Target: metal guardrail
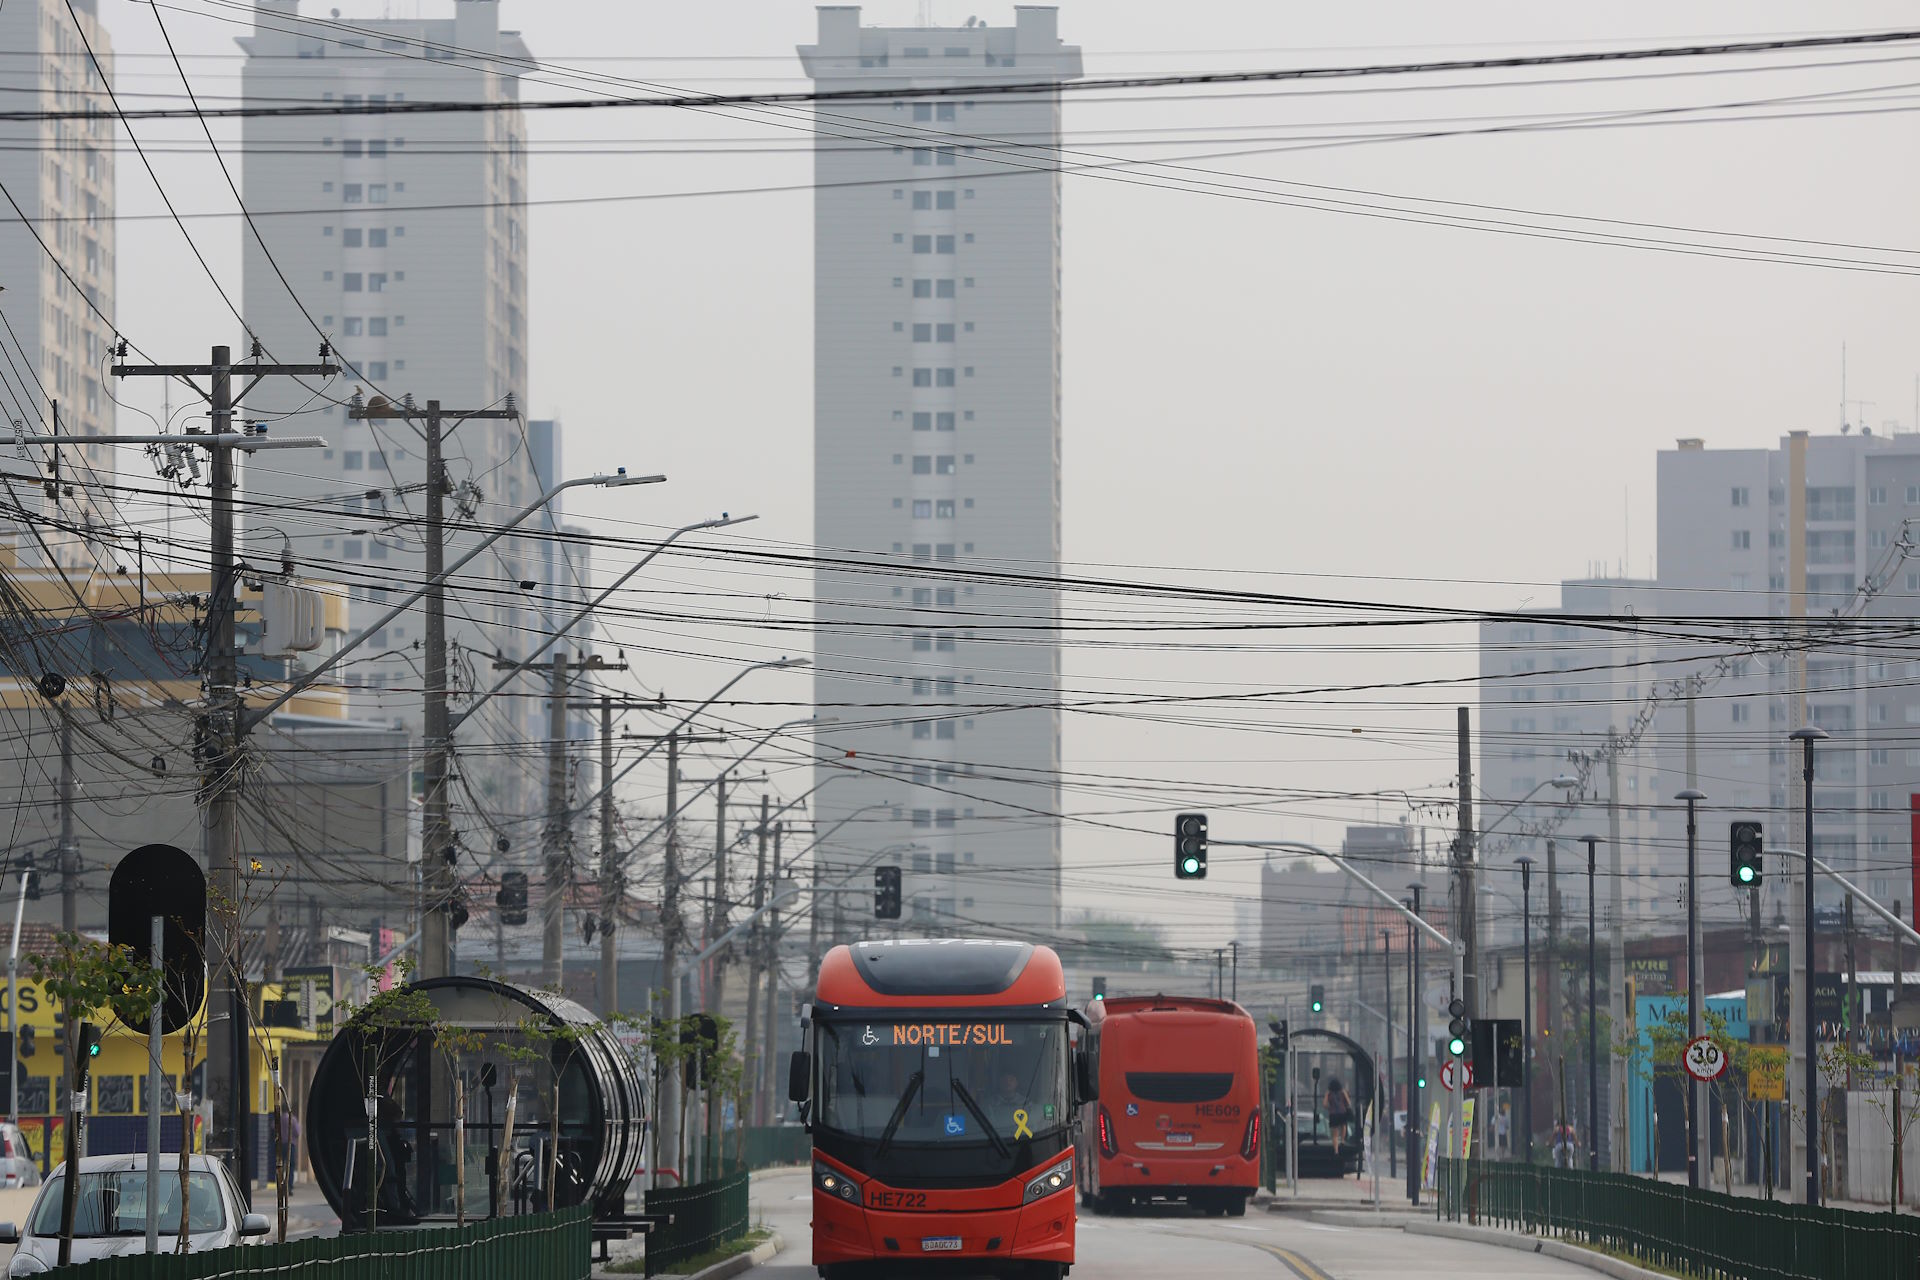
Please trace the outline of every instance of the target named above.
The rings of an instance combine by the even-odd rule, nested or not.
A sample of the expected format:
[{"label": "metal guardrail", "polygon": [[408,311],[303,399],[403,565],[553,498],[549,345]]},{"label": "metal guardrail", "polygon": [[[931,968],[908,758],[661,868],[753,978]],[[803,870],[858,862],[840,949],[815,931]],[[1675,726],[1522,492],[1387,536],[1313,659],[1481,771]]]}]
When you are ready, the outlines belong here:
[{"label": "metal guardrail", "polygon": [[242,1245],[193,1255],[131,1254],[53,1270],[50,1274],[88,1280],[261,1280],[310,1275],[331,1280],[490,1280],[587,1280],[591,1265],[590,1211],[583,1206],[551,1213],[490,1220],[464,1228],[426,1228],[297,1240],[275,1245]]},{"label": "metal guardrail", "polygon": [[654,1276],[676,1263],[699,1256],[745,1234],[749,1225],[749,1173],[743,1166],[718,1178],[679,1188],[657,1188],[645,1192],[644,1207],[646,1214],[671,1215],[671,1222],[656,1228],[647,1235],[645,1255],[646,1275]]},{"label": "metal guardrail", "polygon": [[1440,1216],[1567,1238],[1683,1275],[1744,1280],[1920,1280],[1920,1219],[1904,1215],[1816,1207],[1737,1196],[1632,1175],[1521,1164],[1470,1162],[1462,1178],[1456,1161],[1442,1159],[1438,1182]]}]

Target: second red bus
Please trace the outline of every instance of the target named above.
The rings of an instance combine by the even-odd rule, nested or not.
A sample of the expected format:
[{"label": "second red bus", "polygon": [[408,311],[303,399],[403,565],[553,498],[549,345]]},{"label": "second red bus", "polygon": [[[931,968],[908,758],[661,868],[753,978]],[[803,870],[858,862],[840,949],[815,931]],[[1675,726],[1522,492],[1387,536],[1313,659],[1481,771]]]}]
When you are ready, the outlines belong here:
[{"label": "second red bus", "polygon": [[1137,1202],[1179,1200],[1202,1212],[1241,1216],[1260,1181],[1261,1081],[1256,1029],[1251,1015],[1232,1001],[1182,996],[1145,996],[1098,999],[1089,1006],[1087,1044],[1099,1078],[1098,1101],[1086,1105],[1081,1128],[1078,1178],[1083,1204],[1098,1213],[1119,1211]]}]

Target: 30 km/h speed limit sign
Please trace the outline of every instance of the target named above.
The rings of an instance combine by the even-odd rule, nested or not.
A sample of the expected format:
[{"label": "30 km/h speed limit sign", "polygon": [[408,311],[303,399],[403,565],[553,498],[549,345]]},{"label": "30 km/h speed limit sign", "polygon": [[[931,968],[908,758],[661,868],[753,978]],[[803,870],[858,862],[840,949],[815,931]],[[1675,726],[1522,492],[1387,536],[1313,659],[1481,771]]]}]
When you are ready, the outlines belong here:
[{"label": "30 km/h speed limit sign", "polygon": [[1689,1041],[1683,1052],[1683,1065],[1690,1076],[1704,1082],[1719,1078],[1728,1068],[1728,1056],[1709,1036],[1702,1036]]}]

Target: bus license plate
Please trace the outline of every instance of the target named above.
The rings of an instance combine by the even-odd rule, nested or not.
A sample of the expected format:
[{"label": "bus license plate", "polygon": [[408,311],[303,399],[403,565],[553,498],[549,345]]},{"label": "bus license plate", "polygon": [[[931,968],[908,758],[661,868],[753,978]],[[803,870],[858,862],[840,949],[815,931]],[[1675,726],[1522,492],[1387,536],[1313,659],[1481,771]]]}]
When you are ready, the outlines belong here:
[{"label": "bus license plate", "polygon": [[1190,1133],[1170,1132],[1167,1136],[1168,1144],[1191,1144],[1194,1140],[1194,1135]]},{"label": "bus license plate", "polygon": [[922,1250],[927,1252],[944,1251],[960,1251],[962,1247],[962,1241],[960,1237],[935,1237],[922,1239]]}]

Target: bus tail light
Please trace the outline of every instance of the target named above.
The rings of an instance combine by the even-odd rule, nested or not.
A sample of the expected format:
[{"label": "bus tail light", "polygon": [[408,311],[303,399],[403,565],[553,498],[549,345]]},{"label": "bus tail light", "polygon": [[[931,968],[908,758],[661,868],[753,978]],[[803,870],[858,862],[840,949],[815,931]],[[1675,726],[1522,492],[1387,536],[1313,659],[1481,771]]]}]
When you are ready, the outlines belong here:
[{"label": "bus tail light", "polygon": [[1023,1199],[1024,1204],[1069,1187],[1072,1179],[1072,1157],[1068,1156],[1051,1166],[1027,1184]]},{"label": "bus tail light", "polygon": [[1105,1157],[1111,1157],[1117,1154],[1117,1146],[1114,1139],[1113,1122],[1107,1107],[1101,1106],[1098,1112],[1098,1141],[1101,1153]]},{"label": "bus tail light", "polygon": [[862,1203],[860,1191],[857,1185],[843,1174],[826,1166],[816,1163],[813,1167],[813,1178],[816,1188],[823,1192],[857,1205]]},{"label": "bus tail light", "polygon": [[1241,1153],[1244,1159],[1253,1159],[1257,1157],[1259,1149],[1260,1127],[1260,1116],[1257,1109],[1250,1117],[1245,1130]]}]

